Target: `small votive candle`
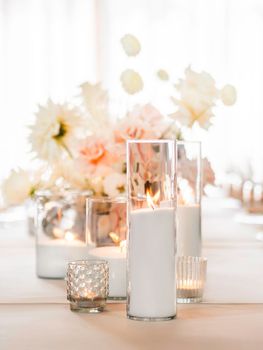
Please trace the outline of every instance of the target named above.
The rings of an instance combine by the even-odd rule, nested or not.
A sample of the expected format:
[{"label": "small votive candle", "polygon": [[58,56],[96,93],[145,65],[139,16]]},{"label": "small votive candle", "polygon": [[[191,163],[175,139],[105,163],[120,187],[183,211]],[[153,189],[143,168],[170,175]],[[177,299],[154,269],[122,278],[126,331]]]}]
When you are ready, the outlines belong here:
[{"label": "small votive candle", "polygon": [[197,303],[202,301],[204,286],[206,278],[207,259],[202,257],[182,256],[177,258],[177,303]]},{"label": "small votive candle", "polygon": [[70,302],[70,307],[72,311],[86,312],[91,313],[97,313],[103,311],[108,296],[109,284],[109,271],[108,262],[101,260],[81,260],[68,263],[67,278],[67,298]]}]

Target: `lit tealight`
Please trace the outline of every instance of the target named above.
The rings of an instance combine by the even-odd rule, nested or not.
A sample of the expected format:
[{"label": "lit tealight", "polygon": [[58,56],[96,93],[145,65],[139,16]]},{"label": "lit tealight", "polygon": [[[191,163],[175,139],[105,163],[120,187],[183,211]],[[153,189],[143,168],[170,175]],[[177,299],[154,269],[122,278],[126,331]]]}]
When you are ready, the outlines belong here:
[{"label": "lit tealight", "polygon": [[118,244],[116,245],[120,244],[120,238],[118,234],[114,232],[110,232],[109,235],[110,238],[112,239],[113,243]]},{"label": "lit tealight", "polygon": [[68,231],[65,233],[65,240],[68,241],[73,241],[75,238],[75,236],[72,232]]}]

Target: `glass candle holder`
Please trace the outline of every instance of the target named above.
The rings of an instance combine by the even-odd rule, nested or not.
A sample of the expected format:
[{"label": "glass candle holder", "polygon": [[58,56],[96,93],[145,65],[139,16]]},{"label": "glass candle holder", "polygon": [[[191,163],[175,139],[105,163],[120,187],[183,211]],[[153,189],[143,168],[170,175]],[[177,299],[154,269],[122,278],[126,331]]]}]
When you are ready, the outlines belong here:
[{"label": "glass candle holder", "polygon": [[70,306],[71,310],[83,312],[96,313],[103,311],[108,294],[109,272],[108,262],[101,260],[83,260],[81,261],[76,261],[68,263],[67,278],[67,298],[70,302]]},{"label": "glass candle holder", "polygon": [[128,218],[129,222],[128,237],[128,264],[127,317],[136,320],[167,320],[176,317],[176,286],[175,263],[176,241],[176,174],[175,170],[176,156],[176,143],[172,140],[135,140],[127,142],[127,167],[128,189]]},{"label": "glass candle holder", "polygon": [[49,191],[40,191],[36,193],[37,212],[36,223],[36,269],[38,277],[45,278],[64,278],[66,274],[67,263],[72,260],[85,259],[88,255],[88,249],[86,243],[85,223],[86,205],[86,199],[90,192],[67,190],[57,192]]},{"label": "glass candle holder", "polygon": [[125,198],[91,198],[87,199],[87,210],[86,221],[87,227],[87,238],[88,244],[91,248],[88,255],[93,258],[105,259],[109,264],[109,299],[123,300],[126,299],[126,233],[127,229],[126,208],[126,204],[127,202]]},{"label": "glass candle holder", "polygon": [[204,286],[206,278],[207,260],[206,258],[198,257],[183,257],[177,257],[177,303],[196,303],[202,301]]},{"label": "glass candle holder", "polygon": [[177,142],[177,186],[178,190],[177,199],[177,218],[178,222],[177,241],[177,256],[201,256],[202,239],[201,238],[201,198],[202,194],[201,171],[201,142]]}]

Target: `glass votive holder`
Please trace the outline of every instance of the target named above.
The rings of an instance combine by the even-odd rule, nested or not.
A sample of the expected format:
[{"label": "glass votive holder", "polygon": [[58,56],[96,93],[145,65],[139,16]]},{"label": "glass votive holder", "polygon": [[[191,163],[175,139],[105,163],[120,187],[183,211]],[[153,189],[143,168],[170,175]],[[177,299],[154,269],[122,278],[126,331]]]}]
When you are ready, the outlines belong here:
[{"label": "glass votive holder", "polygon": [[70,307],[72,311],[86,312],[91,313],[97,313],[103,311],[105,306],[109,288],[109,271],[108,262],[101,260],[81,260],[70,262],[68,265],[67,275],[66,279],[67,283],[67,298],[70,302]]},{"label": "glass votive holder", "polygon": [[112,197],[97,197],[95,198],[88,198],[86,207],[87,209],[86,213],[87,241],[89,249],[89,257],[93,259],[102,259],[108,261],[109,265],[109,293],[108,298],[112,300],[126,300],[126,233],[127,229],[126,210],[126,206],[127,202],[126,198],[122,197],[110,198]]},{"label": "glass votive holder", "polygon": [[197,303],[202,301],[204,286],[206,278],[207,259],[202,257],[182,256],[177,258],[177,303]]}]

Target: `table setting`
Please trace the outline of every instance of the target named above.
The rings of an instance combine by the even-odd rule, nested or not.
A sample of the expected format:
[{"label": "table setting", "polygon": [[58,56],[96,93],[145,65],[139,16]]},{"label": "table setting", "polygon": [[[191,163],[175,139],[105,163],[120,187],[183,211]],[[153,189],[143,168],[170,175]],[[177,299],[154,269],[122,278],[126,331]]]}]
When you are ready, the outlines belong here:
[{"label": "table setting", "polygon": [[[229,84],[220,86],[208,72],[195,70],[189,65],[175,83],[166,70],[160,69],[156,75],[160,83],[167,84],[175,90],[169,98],[172,103],[172,113],[164,113],[152,103],[140,103],[136,98],[144,88],[144,78],[135,70],[126,67],[120,74],[119,83],[126,97],[125,112],[122,117],[112,116],[110,95],[101,82],[85,82],[80,85],[78,98],[61,103],[54,102],[51,95],[46,103],[39,105],[34,120],[28,128],[32,159],[30,168],[13,168],[1,184],[0,239],[0,270],[1,274],[0,303],[0,349],[7,349],[103,349],[248,349],[261,349],[263,342],[261,327],[263,316],[262,242],[259,238],[258,225],[253,224],[254,215],[261,215],[262,185],[247,179],[241,182],[232,174],[229,183],[217,184],[212,160],[206,157],[205,143],[197,135],[207,135],[212,130],[217,106],[230,107],[235,104],[237,96],[235,87]],[[140,55],[142,48],[139,39],[130,33],[121,38],[119,44],[129,63]]]}]

